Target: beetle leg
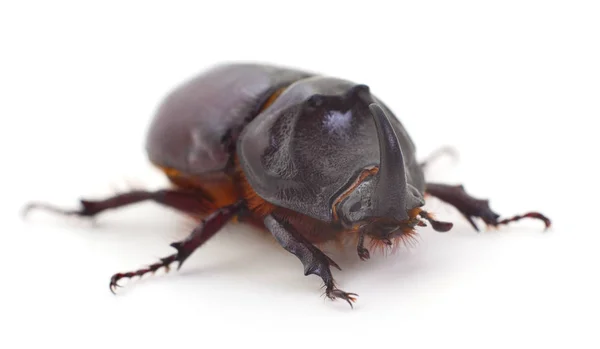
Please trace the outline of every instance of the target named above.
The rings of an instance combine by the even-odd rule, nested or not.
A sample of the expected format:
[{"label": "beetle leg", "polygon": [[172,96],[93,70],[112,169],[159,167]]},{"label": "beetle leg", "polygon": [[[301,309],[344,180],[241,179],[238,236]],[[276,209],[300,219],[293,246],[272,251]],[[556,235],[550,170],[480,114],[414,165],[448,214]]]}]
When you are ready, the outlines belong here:
[{"label": "beetle leg", "polygon": [[360,232],[359,238],[357,246],[357,252],[360,259],[364,261],[370,259],[370,254],[369,250],[364,247],[364,237],[365,239],[364,233]]},{"label": "beetle leg", "polygon": [[302,263],[304,267],[304,275],[308,276],[312,274],[319,276],[323,280],[326,290],[325,295],[332,300],[339,298],[345,300],[353,307],[352,302],[356,301],[356,294],[352,293],[348,293],[337,288],[330,269],[331,266],[341,269],[336,263],[316,247],[308,241],[291,226],[284,223],[271,215],[269,215],[264,218],[265,225],[283,248],[297,257]]},{"label": "beetle leg", "polygon": [[517,221],[526,218],[531,218],[538,219],[544,222],[546,229],[550,227],[551,221],[546,217],[540,213],[536,212],[530,212],[505,219],[499,220],[500,216],[496,212],[492,211],[489,205],[489,200],[484,200],[475,198],[468,194],[462,185],[450,185],[434,183],[427,183],[425,192],[453,206],[466,218],[477,232],[479,229],[472,218],[479,218],[483,220],[486,225],[495,227]]},{"label": "beetle leg", "polygon": [[439,158],[443,155],[448,155],[455,159],[459,157],[458,156],[457,150],[449,146],[445,146],[438,149],[431,153],[426,159],[419,163],[419,166],[423,169],[429,165],[430,163]]},{"label": "beetle leg", "polygon": [[208,216],[195,228],[187,238],[181,241],[172,243],[170,246],[175,248],[177,252],[167,257],[163,258],[158,262],[141,269],[132,272],[120,273],[114,274],[110,281],[110,288],[112,292],[119,286],[118,281],[124,278],[132,278],[136,276],[142,276],[148,273],[154,273],[159,269],[164,267],[168,273],[171,263],[178,262],[178,269],[180,269],[185,260],[198,248],[213,236],[236,215],[242,210],[243,200],[236,203],[219,209]]},{"label": "beetle leg", "polygon": [[177,210],[185,212],[198,212],[210,210],[212,200],[208,194],[199,190],[188,191],[176,190],[163,190],[151,191],[135,190],[96,201],[88,200],[80,200],[81,208],[76,210],[68,210],[50,204],[39,202],[32,202],[26,205],[22,212],[25,217],[31,210],[38,209],[44,210],[63,215],[71,215],[83,217],[92,217],[108,209],[114,209],[145,201],[152,201]]}]

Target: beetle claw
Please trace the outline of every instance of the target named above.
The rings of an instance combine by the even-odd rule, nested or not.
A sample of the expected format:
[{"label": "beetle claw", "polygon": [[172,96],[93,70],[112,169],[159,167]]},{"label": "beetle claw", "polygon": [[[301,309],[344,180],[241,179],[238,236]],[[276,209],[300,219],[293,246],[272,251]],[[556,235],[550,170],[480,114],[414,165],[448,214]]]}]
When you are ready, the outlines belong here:
[{"label": "beetle claw", "polygon": [[109,287],[111,292],[116,295],[116,289],[122,287],[118,283],[119,278],[115,277],[118,275],[116,273],[111,279]]},{"label": "beetle claw", "polygon": [[353,305],[352,303],[357,301],[356,297],[358,297],[358,294],[345,292],[336,288],[329,288],[326,292],[326,296],[332,301],[338,298],[345,300],[353,309]]},{"label": "beetle claw", "polygon": [[370,254],[369,250],[363,247],[358,247],[357,250],[359,258],[363,261],[370,259]]}]

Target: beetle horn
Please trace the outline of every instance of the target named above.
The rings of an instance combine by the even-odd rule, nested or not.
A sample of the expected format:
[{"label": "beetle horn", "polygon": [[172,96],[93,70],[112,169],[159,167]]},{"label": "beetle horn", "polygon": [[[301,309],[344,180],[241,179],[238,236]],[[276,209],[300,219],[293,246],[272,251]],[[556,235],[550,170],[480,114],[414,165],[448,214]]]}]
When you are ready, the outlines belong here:
[{"label": "beetle horn", "polygon": [[403,156],[399,141],[395,132],[384,110],[375,103],[371,103],[369,107],[374,118],[378,136],[380,152],[380,165],[378,173],[378,180],[376,185],[373,205],[375,212],[379,215],[391,215],[400,220],[408,218],[405,208],[405,200],[407,185],[407,180]]}]

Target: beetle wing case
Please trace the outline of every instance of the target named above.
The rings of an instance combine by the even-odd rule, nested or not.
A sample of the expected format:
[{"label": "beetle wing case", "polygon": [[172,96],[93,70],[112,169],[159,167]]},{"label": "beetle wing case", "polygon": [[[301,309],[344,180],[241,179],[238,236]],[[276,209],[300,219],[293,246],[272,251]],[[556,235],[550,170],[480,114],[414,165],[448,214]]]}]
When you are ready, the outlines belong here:
[{"label": "beetle wing case", "polygon": [[[237,150],[241,166],[249,183],[259,196],[276,205],[328,222],[333,220],[332,206],[337,197],[349,186],[366,167],[379,166],[380,156],[378,138],[375,123],[366,103],[348,101],[347,97],[358,84],[336,78],[317,76],[298,81],[285,90],[278,99],[245,127],[238,141]],[[403,151],[408,182],[422,193],[424,189],[424,178],[416,159],[414,144],[401,124],[386,106],[370,94],[369,99],[378,103],[389,115]],[[332,101],[333,106],[327,102]]]},{"label": "beetle wing case", "polygon": [[173,168],[190,175],[198,175],[224,170],[231,156],[222,139],[229,132],[244,126],[258,111],[254,109],[263,103],[263,99],[269,97],[274,90],[311,75],[310,73],[277,66],[248,63],[231,63],[217,65],[182,84],[169,93],[159,107],[150,126],[147,139],[146,148],[151,162],[159,166]]}]

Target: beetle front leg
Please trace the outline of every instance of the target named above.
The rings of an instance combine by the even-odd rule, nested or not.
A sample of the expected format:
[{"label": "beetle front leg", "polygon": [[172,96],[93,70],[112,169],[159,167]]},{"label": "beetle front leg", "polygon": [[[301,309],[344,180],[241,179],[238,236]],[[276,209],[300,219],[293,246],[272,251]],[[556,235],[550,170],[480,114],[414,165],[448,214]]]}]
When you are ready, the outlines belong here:
[{"label": "beetle front leg", "polygon": [[479,218],[483,220],[487,226],[495,226],[511,223],[526,218],[532,218],[540,220],[545,224],[546,229],[550,227],[551,221],[539,212],[530,212],[505,219],[500,220],[500,215],[490,209],[489,200],[476,199],[467,193],[462,185],[450,185],[434,183],[427,183],[425,192],[455,207],[463,215],[477,232],[479,229],[472,218]]},{"label": "beetle front leg", "polygon": [[342,270],[336,263],[316,247],[308,241],[292,227],[284,223],[271,215],[269,215],[264,218],[265,225],[282,247],[299,258],[304,267],[304,275],[307,276],[313,274],[321,277],[325,285],[326,291],[326,296],[332,300],[339,298],[344,299],[353,307],[352,302],[355,302],[357,294],[344,292],[336,287],[330,268],[332,266]]}]

